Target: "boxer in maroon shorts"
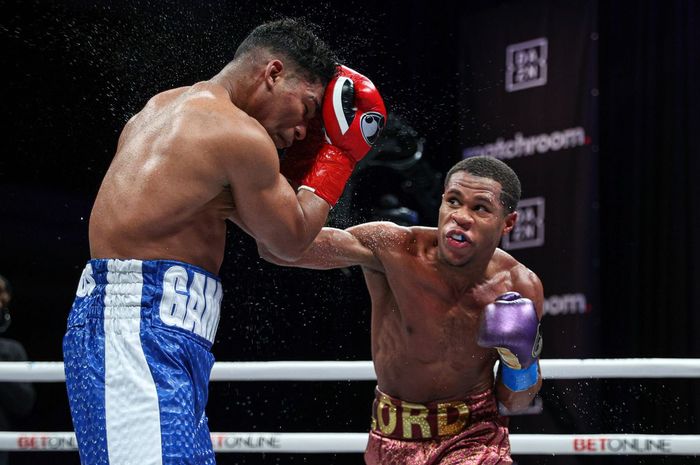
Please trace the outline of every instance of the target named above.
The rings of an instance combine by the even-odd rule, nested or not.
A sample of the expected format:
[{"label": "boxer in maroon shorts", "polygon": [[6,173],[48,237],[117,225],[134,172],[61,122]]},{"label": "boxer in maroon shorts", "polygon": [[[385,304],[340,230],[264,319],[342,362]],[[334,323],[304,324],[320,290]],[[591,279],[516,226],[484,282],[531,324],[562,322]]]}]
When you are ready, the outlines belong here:
[{"label": "boxer in maroon shorts", "polygon": [[[512,464],[506,419],[498,411],[517,412],[530,406],[541,385],[538,358],[541,347],[539,327],[544,297],[541,282],[535,274],[498,247],[501,236],[511,231],[517,220],[516,206],[520,197],[520,183],[515,173],[504,163],[493,158],[477,157],[460,161],[447,173],[437,228],[400,226],[387,222],[364,223],[344,230],[325,228],[298,261],[281,260],[259,245],[261,256],[276,264],[321,269],[361,265],[372,302],[372,353],[378,384],[372,412],[373,421],[365,457],[367,465]],[[494,365],[500,357],[499,370],[494,378]]]}]

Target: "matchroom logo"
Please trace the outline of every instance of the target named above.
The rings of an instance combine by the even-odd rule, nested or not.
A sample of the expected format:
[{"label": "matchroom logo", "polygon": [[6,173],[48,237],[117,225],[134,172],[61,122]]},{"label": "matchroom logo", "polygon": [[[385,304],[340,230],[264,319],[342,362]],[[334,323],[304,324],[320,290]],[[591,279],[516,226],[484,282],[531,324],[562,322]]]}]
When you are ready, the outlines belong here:
[{"label": "matchroom logo", "polygon": [[546,38],[538,38],[529,41],[508,45],[506,49],[506,92],[512,92],[533,87],[542,86],[547,83],[547,70],[548,42]]},{"label": "matchroom logo", "polygon": [[587,301],[586,295],[582,293],[573,293],[571,294],[552,295],[544,299],[544,314],[549,315],[576,315],[589,313],[591,309]]},{"label": "matchroom logo", "polygon": [[509,234],[503,236],[501,245],[503,249],[510,250],[537,247],[544,245],[545,237],[545,197],[534,197],[520,200],[517,207],[517,211],[518,215],[516,224]]},{"label": "matchroom logo", "polygon": [[468,147],[463,149],[463,158],[478,156],[488,156],[504,160],[524,157],[570,149],[587,145],[591,143],[591,138],[586,133],[584,127],[574,127],[525,137],[521,132],[517,132],[511,139],[498,138],[495,142],[479,146]]}]

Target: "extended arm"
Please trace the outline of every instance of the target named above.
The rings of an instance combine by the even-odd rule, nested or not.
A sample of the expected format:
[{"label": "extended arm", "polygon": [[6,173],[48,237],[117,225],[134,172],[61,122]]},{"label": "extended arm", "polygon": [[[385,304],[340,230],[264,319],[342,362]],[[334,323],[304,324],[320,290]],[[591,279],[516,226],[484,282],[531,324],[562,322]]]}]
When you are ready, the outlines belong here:
[{"label": "extended arm", "polygon": [[343,230],[332,228],[323,228],[311,245],[300,257],[290,260],[278,257],[263,245],[258,242],[258,249],[261,257],[269,262],[284,266],[300,267],[314,269],[327,269],[340,268],[358,265],[378,271],[383,271],[381,263],[376,257],[372,247],[377,241],[371,239],[377,237],[384,230],[391,227],[389,223],[366,223]]}]

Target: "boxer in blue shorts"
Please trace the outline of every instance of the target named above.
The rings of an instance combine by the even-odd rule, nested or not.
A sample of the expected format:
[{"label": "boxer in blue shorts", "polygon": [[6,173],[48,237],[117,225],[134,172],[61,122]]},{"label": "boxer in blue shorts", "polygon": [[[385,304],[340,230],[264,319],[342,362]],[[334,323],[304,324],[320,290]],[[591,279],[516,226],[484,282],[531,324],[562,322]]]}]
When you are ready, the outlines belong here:
[{"label": "boxer in blue shorts", "polygon": [[64,340],[64,360],[75,429],[79,438],[93,438],[80,444],[82,463],[136,463],[128,458],[138,456],[141,463],[215,463],[205,413],[209,375],[214,360],[210,350],[218,323],[222,291],[219,278],[205,270],[177,261],[155,261],[96,259],[90,261],[84,269]]},{"label": "boxer in blue shorts", "polygon": [[[94,203],[89,226],[91,259],[82,273],[63,344],[67,390],[82,464],[123,465],[213,464],[214,456],[205,413],[209,375],[214,360],[210,351],[217,329],[222,292],[218,273],[224,256],[227,218],[242,218],[246,232],[277,254],[292,259],[299,256],[319,232],[357,162],[369,151],[387,114],[378,91],[366,77],[337,63],[326,45],[299,22],[286,19],[260,25],[240,44],[232,60],[212,79],[157,94],[124,126],[117,149]],[[285,158],[287,169],[294,171],[296,192],[281,171],[278,150],[291,147]]]}]

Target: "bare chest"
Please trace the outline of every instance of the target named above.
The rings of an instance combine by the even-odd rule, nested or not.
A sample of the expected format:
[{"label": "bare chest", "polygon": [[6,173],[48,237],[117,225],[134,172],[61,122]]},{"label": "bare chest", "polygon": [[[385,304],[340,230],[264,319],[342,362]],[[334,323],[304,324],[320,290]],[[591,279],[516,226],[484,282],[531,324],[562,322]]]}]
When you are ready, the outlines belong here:
[{"label": "bare chest", "polygon": [[500,287],[495,282],[473,286],[455,287],[453,283],[449,283],[430,265],[420,263],[416,265],[393,267],[386,272],[387,285],[392,291],[393,304],[396,308],[394,314],[397,319],[395,325],[399,327],[411,345],[432,349],[437,352],[458,352],[465,351],[472,352],[478,350],[475,342],[480,316],[485,306],[495,298]]}]

